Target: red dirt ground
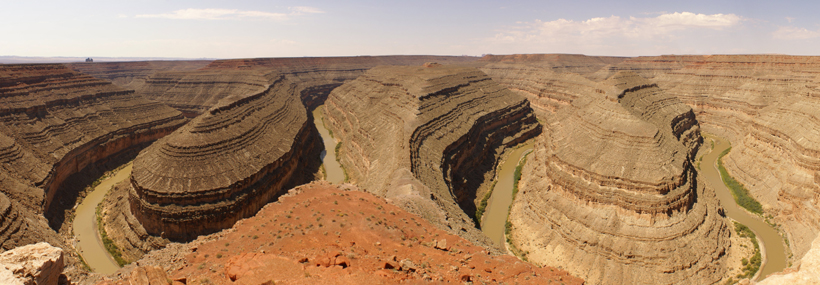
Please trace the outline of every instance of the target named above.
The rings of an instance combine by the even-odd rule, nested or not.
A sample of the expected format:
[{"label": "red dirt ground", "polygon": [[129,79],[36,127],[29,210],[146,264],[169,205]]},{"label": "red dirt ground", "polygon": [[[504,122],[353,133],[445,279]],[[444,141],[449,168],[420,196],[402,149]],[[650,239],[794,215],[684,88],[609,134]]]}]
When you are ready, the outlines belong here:
[{"label": "red dirt ground", "polygon": [[[255,216],[239,222],[219,239],[191,248],[181,269],[175,270],[166,275],[177,284],[333,284],[455,283],[558,284],[583,284],[583,280],[569,275],[564,271],[552,268],[542,268],[523,262],[512,256],[489,256],[483,248],[475,246],[462,238],[439,230],[422,219],[368,193],[342,190],[336,186],[321,182],[299,187],[275,203],[268,204]],[[346,184],[345,188],[356,188]]]}]

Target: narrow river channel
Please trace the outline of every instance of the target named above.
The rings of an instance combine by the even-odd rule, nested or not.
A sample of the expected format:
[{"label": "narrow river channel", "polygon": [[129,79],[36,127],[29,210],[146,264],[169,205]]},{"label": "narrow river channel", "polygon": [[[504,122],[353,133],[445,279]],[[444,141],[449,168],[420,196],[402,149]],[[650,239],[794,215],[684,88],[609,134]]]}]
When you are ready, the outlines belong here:
[{"label": "narrow river channel", "polygon": [[505,228],[509,212],[509,208],[512,202],[512,193],[514,186],[514,177],[515,169],[523,156],[533,149],[533,142],[530,141],[512,152],[502,164],[497,173],[497,182],[494,188],[482,218],[482,230],[490,239],[503,248],[505,245]]},{"label": "narrow river channel", "polygon": [[103,199],[106,193],[116,184],[128,178],[131,175],[132,165],[128,164],[112,176],[104,180],[86,196],[76,210],[73,225],[74,234],[77,241],[76,247],[85,262],[91,267],[92,271],[108,275],[120,268],[114,259],[110,256],[101,239],[97,228],[96,207]]},{"label": "narrow river channel", "polygon": [[325,128],[323,111],[325,110],[323,105],[316,108],[313,112],[314,122],[324,142],[325,149],[322,153],[323,165],[325,170],[326,176],[325,180],[329,181],[329,182],[338,184],[344,182],[344,173],[338,161],[337,161],[335,152],[336,142],[327,129]]},{"label": "narrow river channel", "polygon": [[778,233],[773,227],[763,221],[760,217],[753,215],[741,208],[736,203],[730,191],[722,181],[717,164],[717,160],[720,154],[725,150],[730,147],[730,143],[724,139],[712,136],[705,136],[706,142],[703,146],[709,146],[708,140],[714,140],[714,149],[703,157],[701,164],[701,174],[705,179],[715,190],[725,210],[727,216],[748,227],[755,233],[758,239],[762,244],[761,250],[764,258],[761,267],[758,279],[761,279],[772,273],[782,271],[786,266],[786,261],[785,248],[782,237]]}]

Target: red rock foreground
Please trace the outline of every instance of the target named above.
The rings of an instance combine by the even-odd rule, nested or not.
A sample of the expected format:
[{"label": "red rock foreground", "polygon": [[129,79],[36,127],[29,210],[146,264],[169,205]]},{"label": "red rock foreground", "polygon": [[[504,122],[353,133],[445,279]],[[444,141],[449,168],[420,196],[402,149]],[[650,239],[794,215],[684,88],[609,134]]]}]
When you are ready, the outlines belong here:
[{"label": "red rock foreground", "polygon": [[[461,283],[467,281],[519,284],[583,284],[582,280],[568,275],[565,271],[547,267],[541,268],[523,262],[512,256],[490,256],[483,248],[473,245],[464,239],[436,228],[423,219],[368,193],[358,191],[353,185],[332,186],[326,183],[313,183],[292,189],[277,202],[266,205],[256,216],[237,222],[233,228],[207,236],[203,236],[191,243],[172,245],[165,249],[148,254],[134,265],[123,269],[118,280],[107,280],[100,284],[128,284],[133,281],[155,279],[190,284],[384,284],[404,282],[416,283],[424,281]],[[166,277],[162,271],[152,266],[161,266],[168,272]]]}]

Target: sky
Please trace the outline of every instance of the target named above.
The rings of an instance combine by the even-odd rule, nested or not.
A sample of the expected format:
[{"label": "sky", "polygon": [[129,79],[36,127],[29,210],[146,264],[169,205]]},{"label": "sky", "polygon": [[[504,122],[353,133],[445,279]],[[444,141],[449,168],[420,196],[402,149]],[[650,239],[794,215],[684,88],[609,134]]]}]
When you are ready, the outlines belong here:
[{"label": "sky", "polygon": [[467,55],[533,53],[571,53],[592,55],[629,56],[672,54],[748,54],[771,53],[799,55],[820,55],[820,1],[787,1],[759,0],[737,1],[597,1],[575,0],[549,1],[393,1],[389,0],[329,1],[181,1],[175,0],[75,1],[0,0],[0,56],[22,56],[232,58],[427,54],[444,55]]}]

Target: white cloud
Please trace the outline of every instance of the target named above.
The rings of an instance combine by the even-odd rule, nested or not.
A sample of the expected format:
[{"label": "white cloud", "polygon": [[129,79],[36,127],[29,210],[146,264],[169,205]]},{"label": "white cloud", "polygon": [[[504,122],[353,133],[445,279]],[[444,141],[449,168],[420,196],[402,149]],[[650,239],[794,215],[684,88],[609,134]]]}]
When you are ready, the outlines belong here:
[{"label": "white cloud", "polygon": [[795,19],[796,18],[790,17],[785,17],[785,19],[789,22],[787,23],[792,23]]},{"label": "white cloud", "polygon": [[678,13],[664,14],[654,17],[642,18],[636,17],[622,18],[618,16],[601,17],[580,21],[561,19],[545,22],[540,20],[524,23],[495,35],[495,40],[500,42],[556,41],[581,40],[585,42],[603,40],[609,38],[640,38],[644,39],[669,37],[671,32],[694,29],[709,29],[718,30],[739,25],[742,20],[739,16],[732,14],[717,14],[709,15],[686,12]]},{"label": "white cloud", "polygon": [[179,10],[174,11],[170,13],[158,14],[143,14],[134,16],[137,18],[159,18],[174,19],[197,20],[218,20],[254,18],[259,19],[268,19],[281,21],[289,19],[292,16],[298,16],[308,14],[325,13],[317,8],[302,6],[296,7],[288,7],[289,13],[277,13],[261,11],[246,11],[234,9],[196,9],[192,8]]},{"label": "white cloud", "polygon": [[801,28],[790,26],[781,27],[771,35],[776,39],[793,40],[802,40],[815,38],[820,37],[820,32],[816,31],[809,30],[805,28]]}]

